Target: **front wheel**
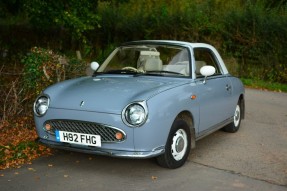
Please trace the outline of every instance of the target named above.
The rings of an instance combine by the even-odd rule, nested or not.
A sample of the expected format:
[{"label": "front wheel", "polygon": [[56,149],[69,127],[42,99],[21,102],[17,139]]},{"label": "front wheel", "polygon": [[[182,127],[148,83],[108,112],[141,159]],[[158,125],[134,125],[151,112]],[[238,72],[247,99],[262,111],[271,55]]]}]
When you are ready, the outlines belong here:
[{"label": "front wheel", "polygon": [[241,122],[241,116],[242,118],[241,111],[241,106],[240,101],[239,101],[236,106],[233,119],[233,122],[228,125],[222,129],[227,132],[233,133],[237,132],[240,126]]},{"label": "front wheel", "polygon": [[165,148],[165,152],[164,154],[157,157],[157,161],[159,165],[164,167],[166,168],[170,168],[172,169],[177,168],[183,165],[187,159],[190,151],[191,141],[190,129],[186,122],[182,120],[175,120],[171,128],[167,141]]}]

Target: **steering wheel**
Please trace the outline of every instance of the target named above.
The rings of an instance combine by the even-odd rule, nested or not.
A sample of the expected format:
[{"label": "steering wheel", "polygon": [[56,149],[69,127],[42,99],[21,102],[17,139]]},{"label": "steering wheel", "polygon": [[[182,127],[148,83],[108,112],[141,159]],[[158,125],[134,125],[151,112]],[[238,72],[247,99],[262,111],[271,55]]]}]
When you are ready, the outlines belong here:
[{"label": "steering wheel", "polygon": [[122,70],[127,70],[135,72],[139,72],[138,71],[136,68],[132,67],[128,67],[130,66],[122,68]]}]

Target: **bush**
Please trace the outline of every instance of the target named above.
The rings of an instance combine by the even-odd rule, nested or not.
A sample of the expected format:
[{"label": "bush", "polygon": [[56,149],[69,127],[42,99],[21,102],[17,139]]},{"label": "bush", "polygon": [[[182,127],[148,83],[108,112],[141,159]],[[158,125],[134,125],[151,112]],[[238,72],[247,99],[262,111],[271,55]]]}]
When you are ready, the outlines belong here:
[{"label": "bush", "polygon": [[85,74],[86,66],[85,62],[74,57],[68,58],[66,56],[56,53],[51,50],[42,48],[34,47],[29,54],[22,59],[22,63],[24,64],[24,69],[23,80],[26,93],[34,95],[37,95],[44,89],[48,86],[66,79],[72,78],[77,76]]},{"label": "bush", "polygon": [[33,93],[38,94],[46,87],[51,84],[59,81],[65,79],[65,65],[68,64],[64,61],[64,57],[55,53],[51,50],[35,47],[31,49],[30,54],[25,57],[22,61],[24,65],[24,86],[26,90]]},{"label": "bush", "polygon": [[142,39],[162,39],[185,40],[191,40],[198,41],[201,37],[205,35],[207,36],[216,32],[218,25],[213,20],[217,17],[214,17],[211,5],[214,1],[210,1],[201,3],[197,3],[196,1],[182,0],[160,0],[156,1],[152,0],[140,0],[138,1],[131,1],[117,5],[111,2],[100,2],[98,7],[99,15],[101,15],[102,20],[101,24],[104,36],[108,39],[107,43],[112,43],[116,40],[124,41]]},{"label": "bush", "polygon": [[247,78],[258,79],[275,82],[280,82],[287,83],[287,63],[286,59],[287,39],[286,32],[287,34],[287,15],[283,12],[278,11],[278,9],[267,9],[264,3],[256,2],[258,3],[250,3],[246,5],[241,9],[236,8],[227,12],[223,18],[224,28],[222,37],[226,51],[237,58],[240,66],[238,72],[241,77]]},{"label": "bush", "polygon": [[[257,79],[262,79],[268,81],[287,83],[287,65],[286,61],[287,39],[287,1],[250,0],[236,0],[232,1],[224,0],[140,0],[136,1],[122,0],[99,1],[95,2],[86,1],[74,4],[74,0],[67,4],[62,2],[44,3],[36,0],[26,6],[30,18],[26,22],[29,27],[22,32],[16,33],[20,29],[4,26],[0,32],[4,38],[0,42],[4,48],[0,49],[0,54],[7,50],[9,55],[15,55],[16,48],[20,48],[24,55],[27,48],[35,45],[43,47],[50,47],[55,50],[67,51],[71,49],[81,48],[83,53],[88,49],[90,58],[97,56],[101,62],[111,47],[126,41],[144,39],[178,40],[210,43],[220,50],[224,57],[233,61],[235,57],[238,63],[230,65],[236,66],[236,73],[241,77]],[[27,83],[31,86],[36,87],[32,79]],[[11,33],[6,31],[12,31],[12,36],[16,37],[9,41],[4,39],[10,39]],[[38,25],[42,29],[44,24],[46,30],[36,30]],[[32,9],[35,1],[35,7],[41,7],[41,9]],[[55,8],[45,12],[46,7]],[[46,16],[44,22],[39,15]],[[66,15],[66,9],[72,14]],[[52,30],[51,23],[56,24]],[[85,41],[78,41],[83,37]],[[46,59],[41,57],[32,59]],[[49,39],[49,36],[57,36]]]}]

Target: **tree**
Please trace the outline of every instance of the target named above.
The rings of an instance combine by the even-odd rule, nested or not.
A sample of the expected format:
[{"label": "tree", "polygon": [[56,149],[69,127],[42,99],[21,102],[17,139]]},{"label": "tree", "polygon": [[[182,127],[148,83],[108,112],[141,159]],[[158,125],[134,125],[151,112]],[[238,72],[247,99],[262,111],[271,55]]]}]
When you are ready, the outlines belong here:
[{"label": "tree", "polygon": [[100,27],[99,24],[100,18],[96,12],[97,4],[97,0],[60,0],[56,1],[36,0],[25,0],[24,7],[30,19],[31,24],[42,29],[51,28],[51,26],[59,27],[66,30],[71,33],[74,39],[80,40],[86,44],[86,33],[89,31],[94,30]]}]

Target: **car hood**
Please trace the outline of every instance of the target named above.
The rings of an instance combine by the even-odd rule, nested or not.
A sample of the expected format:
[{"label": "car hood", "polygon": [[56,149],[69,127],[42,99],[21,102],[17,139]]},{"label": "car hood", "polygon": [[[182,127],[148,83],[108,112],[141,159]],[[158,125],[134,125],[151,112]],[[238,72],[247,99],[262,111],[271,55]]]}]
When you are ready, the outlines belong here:
[{"label": "car hood", "polygon": [[181,85],[188,82],[184,79],[159,77],[153,77],[141,76],[137,77],[131,76],[100,76],[96,77],[84,77],[65,81],[54,85],[47,88],[44,92],[46,94],[50,97],[50,108],[58,108],[76,110],[81,110],[116,114],[120,114],[125,106],[131,102],[147,100],[160,93],[167,90]]}]

